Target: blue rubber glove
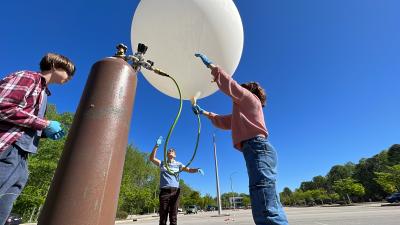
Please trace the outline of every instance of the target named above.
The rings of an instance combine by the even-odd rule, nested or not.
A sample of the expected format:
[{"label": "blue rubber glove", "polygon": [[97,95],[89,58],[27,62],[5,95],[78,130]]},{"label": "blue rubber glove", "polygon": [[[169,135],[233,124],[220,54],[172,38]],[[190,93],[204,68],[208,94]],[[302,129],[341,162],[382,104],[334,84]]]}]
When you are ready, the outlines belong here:
[{"label": "blue rubber glove", "polygon": [[161,145],[163,140],[163,137],[161,136],[157,139],[156,144],[157,147]]},{"label": "blue rubber glove", "polygon": [[211,63],[212,65],[212,61],[205,56],[205,55],[200,53],[196,53],[195,56],[200,58],[204,64],[208,67],[210,66]]},{"label": "blue rubber glove", "polygon": [[65,135],[65,134],[64,130],[62,130],[58,132],[51,136],[48,137],[53,140],[58,140],[64,137]]},{"label": "blue rubber glove", "polygon": [[202,169],[198,168],[197,171],[199,173],[203,176],[204,176],[204,171]]},{"label": "blue rubber glove", "polygon": [[192,109],[195,114],[197,115],[201,114],[200,115],[204,113],[204,111],[200,106],[196,104],[197,105],[192,105]]},{"label": "blue rubber glove", "polygon": [[[61,127],[61,123],[60,123],[57,121],[50,121],[49,125],[44,129],[44,132],[46,136],[53,140],[57,140],[62,137],[66,134],[63,132],[63,128]],[[62,133],[58,133],[61,132],[62,130]],[[59,137],[60,135],[61,137]]]}]

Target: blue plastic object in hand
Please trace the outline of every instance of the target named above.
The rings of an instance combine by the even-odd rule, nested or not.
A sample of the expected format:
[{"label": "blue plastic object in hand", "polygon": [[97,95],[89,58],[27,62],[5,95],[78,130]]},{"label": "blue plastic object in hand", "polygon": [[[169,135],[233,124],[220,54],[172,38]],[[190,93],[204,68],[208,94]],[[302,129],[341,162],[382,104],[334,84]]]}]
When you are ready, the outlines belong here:
[{"label": "blue plastic object in hand", "polygon": [[211,63],[212,65],[212,61],[205,56],[205,55],[200,53],[196,53],[195,56],[200,58],[204,64],[208,67],[210,66]]},{"label": "blue plastic object in hand", "polygon": [[204,112],[204,110],[198,105],[192,105],[192,108],[193,112],[197,115],[205,113]]},{"label": "blue plastic object in hand", "polygon": [[197,168],[197,172],[204,176],[204,171],[203,170],[199,168],[198,170]]},{"label": "blue plastic object in hand", "polygon": [[58,140],[64,137],[65,135],[65,134],[64,130],[62,130],[56,133],[51,136],[48,137],[53,140]]},{"label": "blue plastic object in hand", "polygon": [[160,146],[162,144],[163,138],[161,135],[157,140],[156,143],[157,146]]},{"label": "blue plastic object in hand", "polygon": [[[58,140],[54,138],[56,138],[62,134],[55,135],[58,133],[64,130],[62,129],[61,125],[62,124],[57,121],[50,121],[49,125],[44,129],[44,131],[45,135],[53,140]],[[62,136],[63,136],[66,134],[64,133]]]}]

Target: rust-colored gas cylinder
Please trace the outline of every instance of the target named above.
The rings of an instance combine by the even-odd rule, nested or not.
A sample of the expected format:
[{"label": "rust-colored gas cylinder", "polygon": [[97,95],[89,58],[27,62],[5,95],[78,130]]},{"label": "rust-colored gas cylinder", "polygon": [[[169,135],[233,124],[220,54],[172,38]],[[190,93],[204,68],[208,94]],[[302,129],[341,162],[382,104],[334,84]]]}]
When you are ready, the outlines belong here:
[{"label": "rust-colored gas cylinder", "polygon": [[82,96],[51,186],[45,203],[39,218],[38,225],[113,225],[115,221],[120,185],[128,140],[128,136],[137,82],[137,72],[123,58],[110,57],[99,61],[93,65]]}]

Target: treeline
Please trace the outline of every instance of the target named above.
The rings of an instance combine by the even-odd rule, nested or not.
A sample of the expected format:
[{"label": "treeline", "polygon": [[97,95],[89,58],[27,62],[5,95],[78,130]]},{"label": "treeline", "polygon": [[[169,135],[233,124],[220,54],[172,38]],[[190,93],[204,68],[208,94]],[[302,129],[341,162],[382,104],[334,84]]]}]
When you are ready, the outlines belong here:
[{"label": "treeline", "polygon": [[[117,217],[123,218],[130,214],[141,214],[155,211],[158,209],[159,179],[159,169],[148,161],[148,154],[143,153],[133,146],[129,145],[127,148],[118,204],[118,208]],[[28,158],[29,172],[29,179],[25,188],[13,207],[13,212],[20,214],[26,222],[37,221],[40,210],[44,203],[56,168],[62,152],[66,140],[64,137],[62,140],[54,141],[42,139],[39,145],[38,154],[32,155]],[[216,205],[215,200],[209,195],[202,197],[199,192],[192,189],[181,180],[181,198],[180,202],[182,208],[188,205],[197,205],[203,208],[209,205]],[[47,119],[60,121],[66,130],[71,126],[74,114],[70,113],[66,113],[58,114],[54,105],[49,105],[46,114]]]},{"label": "treeline", "polygon": [[336,165],[332,167],[326,176],[316,176],[310,181],[305,181],[301,183],[300,187],[292,191],[286,186],[280,194],[282,204],[289,206],[310,206],[314,205],[338,203],[343,204],[350,204],[353,202],[380,201],[390,194],[394,192],[400,191],[400,144],[394,144],[389,148],[370,158],[363,158],[356,164],[349,162],[343,165]]}]

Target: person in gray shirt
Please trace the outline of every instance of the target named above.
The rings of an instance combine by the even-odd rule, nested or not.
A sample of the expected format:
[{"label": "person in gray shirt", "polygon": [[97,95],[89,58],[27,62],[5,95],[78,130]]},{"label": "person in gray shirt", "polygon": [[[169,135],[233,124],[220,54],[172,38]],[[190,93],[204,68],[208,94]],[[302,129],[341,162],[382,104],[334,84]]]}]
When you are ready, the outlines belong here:
[{"label": "person in gray shirt", "polygon": [[[169,149],[167,153],[168,162],[168,167],[171,172],[169,172],[164,164],[164,162],[155,157],[159,146],[161,145],[163,137],[162,139],[161,135],[157,140],[156,144],[153,149],[149,157],[150,161],[160,168],[160,177],[159,212],[160,218],[159,225],[166,225],[168,216],[169,216],[170,225],[177,225],[177,217],[179,201],[180,190],[179,185],[179,171],[183,171],[191,173],[199,173],[204,175],[204,172],[199,168],[193,168],[185,167],[182,163],[175,160],[176,156],[176,151],[172,148]],[[171,174],[172,171],[175,174]]]}]

